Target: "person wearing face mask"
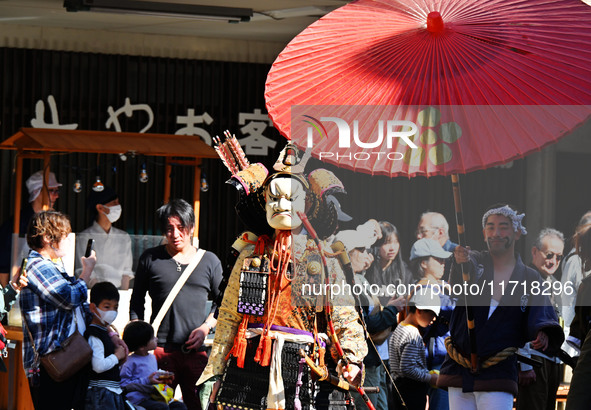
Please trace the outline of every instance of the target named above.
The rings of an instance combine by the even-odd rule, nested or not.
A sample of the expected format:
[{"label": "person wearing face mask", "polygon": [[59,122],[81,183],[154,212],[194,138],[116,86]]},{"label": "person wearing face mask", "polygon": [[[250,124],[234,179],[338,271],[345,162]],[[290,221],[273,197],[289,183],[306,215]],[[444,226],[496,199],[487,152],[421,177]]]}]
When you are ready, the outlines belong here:
[{"label": "person wearing face mask", "polygon": [[125,360],[127,356],[126,350],[122,345],[116,346],[110,338],[108,326],[116,319],[119,302],[119,294],[117,289],[111,282],[99,282],[91,289],[89,310],[93,315],[91,323],[84,334],[93,350],[92,364],[85,403],[85,409],[104,409],[125,410],[125,406],[123,393],[120,383],[119,363]]},{"label": "person wearing face mask", "polygon": [[60,259],[66,255],[66,237],[71,231],[70,222],[66,215],[53,211],[43,211],[32,216],[27,231],[27,243],[31,249],[26,268],[27,286],[20,291],[19,302],[24,324],[23,331],[23,366],[29,381],[31,395],[35,409],[83,409],[88,379],[88,368],[83,369],[67,380],[60,382],[54,381],[40,364],[39,357],[52,352],[78,328],[82,334],[92,319],[87,302],[87,284],[97,259],[93,251],[88,258],[82,258],[82,271],[78,279],[68,275]]},{"label": "person wearing face mask", "polygon": [[[131,239],[128,233],[112,225],[119,220],[122,210],[117,193],[112,188],[105,186],[103,191],[99,192],[91,191],[87,203],[93,214],[94,221],[92,225],[77,235],[76,246],[76,260],[83,256],[89,239],[94,239],[94,249],[97,255],[97,262],[88,286],[92,288],[95,283],[105,281],[112,282],[118,289],[127,290],[131,279],[134,275],[132,268],[132,262]],[[82,271],[82,266],[77,266],[77,274]]]}]

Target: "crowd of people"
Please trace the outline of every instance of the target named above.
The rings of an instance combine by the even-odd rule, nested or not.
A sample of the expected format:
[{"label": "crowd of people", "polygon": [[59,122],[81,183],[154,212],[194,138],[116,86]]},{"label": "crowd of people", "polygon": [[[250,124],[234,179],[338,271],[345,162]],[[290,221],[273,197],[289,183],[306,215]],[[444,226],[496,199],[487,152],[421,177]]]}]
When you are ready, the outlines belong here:
[{"label": "crowd of people", "polygon": [[[59,184],[52,173],[44,187],[41,171],[29,178],[30,208],[25,211],[28,252],[26,267],[1,290],[0,317],[10,309],[18,293],[23,322],[23,360],[35,409],[161,409],[250,408],[287,409],[339,408],[414,409],[553,409],[566,364],[575,368],[566,409],[583,409],[590,399],[586,383],[591,378],[591,281],[591,212],[584,214],[573,236],[572,249],[565,255],[568,240],[557,229],[545,228],[538,233],[526,262],[516,251],[516,242],[527,233],[522,214],[508,204],[493,205],[482,214],[484,251],[474,251],[478,244],[458,245],[450,240],[448,222],[442,213],[427,211],[418,219],[415,243],[404,244],[394,223],[370,220],[350,231],[339,229],[341,215],[333,194],[345,189],[333,173],[320,169],[304,175],[298,156],[287,147],[269,175],[251,167],[248,173],[232,171],[232,178],[243,188],[238,208],[248,231],[237,237],[224,268],[216,255],[193,246],[194,210],[185,200],[173,200],[158,209],[157,216],[166,241],[142,254],[133,273],[130,235],[114,226],[122,212],[116,192],[110,188],[91,193],[87,202],[93,213],[92,225],[77,236],[75,276],[66,272],[62,259],[69,251],[66,239],[71,230],[69,218],[60,212],[40,209],[35,203],[41,190],[48,188],[51,208],[59,195]],[[93,352],[91,361],[66,381],[55,381],[39,361],[77,331],[85,336]],[[114,327],[121,290],[131,289],[130,320],[121,334]],[[363,293],[305,293],[306,285],[345,283],[359,285]],[[147,293],[151,299],[151,318],[143,315]],[[204,346],[205,338],[216,329],[211,348]],[[85,255],[87,239],[95,239],[93,251]],[[177,385],[183,399],[174,399]]]}]

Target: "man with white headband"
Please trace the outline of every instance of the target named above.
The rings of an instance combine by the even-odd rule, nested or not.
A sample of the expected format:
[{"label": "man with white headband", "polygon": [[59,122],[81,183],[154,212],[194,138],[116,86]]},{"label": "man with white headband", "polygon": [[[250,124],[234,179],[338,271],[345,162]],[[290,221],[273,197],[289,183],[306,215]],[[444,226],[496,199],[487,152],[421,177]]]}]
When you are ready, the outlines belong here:
[{"label": "man with white headband", "polygon": [[[451,337],[446,345],[448,354],[441,368],[438,387],[448,387],[450,409],[512,409],[514,397],[518,389],[518,370],[515,353],[518,348],[530,341],[533,348],[551,355],[559,349],[564,339],[556,314],[548,299],[541,290],[539,273],[524,264],[515,250],[515,242],[527,232],[522,223],[524,216],[508,205],[497,205],[487,210],[482,218],[483,234],[488,251],[476,252],[459,245],[454,251],[455,263],[452,270],[451,282],[454,295],[463,284],[462,292],[467,295],[466,300],[474,314],[474,333],[476,337],[476,354],[478,358],[478,370],[473,372],[470,365],[471,348],[466,317],[466,309],[463,294],[459,299],[450,322]],[[464,284],[461,269],[470,276],[469,282]]]}]

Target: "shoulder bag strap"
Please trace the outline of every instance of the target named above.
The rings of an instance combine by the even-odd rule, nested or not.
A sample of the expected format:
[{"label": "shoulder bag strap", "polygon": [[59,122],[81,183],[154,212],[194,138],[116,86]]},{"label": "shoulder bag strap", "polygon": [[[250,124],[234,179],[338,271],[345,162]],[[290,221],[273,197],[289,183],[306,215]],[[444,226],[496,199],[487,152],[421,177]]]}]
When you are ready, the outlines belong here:
[{"label": "shoulder bag strap", "polygon": [[168,295],[165,301],[159,311],[152,324],[156,336],[157,336],[159,328],[164,317],[172,304],[178,293],[201,260],[206,251],[202,249],[198,249],[196,254],[181,276],[179,278],[174,286]]}]

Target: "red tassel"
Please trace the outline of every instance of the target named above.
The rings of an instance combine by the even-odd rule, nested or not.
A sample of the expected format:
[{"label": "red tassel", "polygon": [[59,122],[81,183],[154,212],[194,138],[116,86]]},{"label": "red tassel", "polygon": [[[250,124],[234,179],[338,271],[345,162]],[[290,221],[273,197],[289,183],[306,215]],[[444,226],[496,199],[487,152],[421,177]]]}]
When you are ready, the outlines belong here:
[{"label": "red tassel", "polygon": [[244,315],[243,319],[240,325],[234,340],[234,345],[228,354],[227,358],[231,355],[237,358],[237,366],[240,368],[244,368],[245,355],[247,346],[246,335],[245,335],[248,323],[248,315]]},{"label": "red tassel", "polygon": [[262,366],[269,366],[271,360],[272,340],[269,335],[265,332],[261,337],[256,353],[254,361],[257,362]]},{"label": "red tassel", "polygon": [[272,344],[272,340],[269,335],[265,335],[262,340],[262,354],[261,363],[260,361],[261,366],[269,366],[270,364],[271,358]]}]

